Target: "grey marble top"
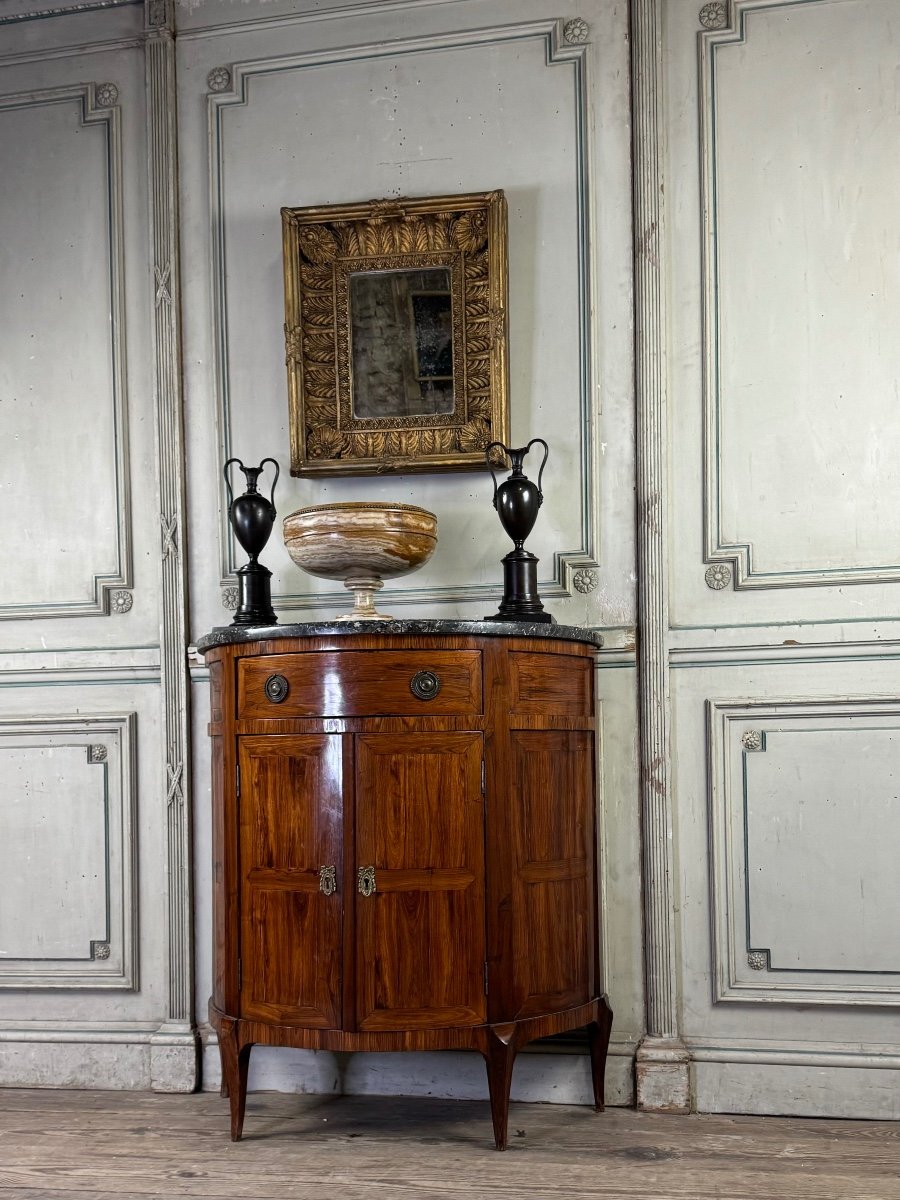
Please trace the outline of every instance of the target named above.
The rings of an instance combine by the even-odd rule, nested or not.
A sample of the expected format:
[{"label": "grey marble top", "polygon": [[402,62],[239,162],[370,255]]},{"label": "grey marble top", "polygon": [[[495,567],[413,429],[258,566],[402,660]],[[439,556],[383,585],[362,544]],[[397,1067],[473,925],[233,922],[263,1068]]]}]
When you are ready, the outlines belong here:
[{"label": "grey marble top", "polygon": [[235,626],[217,627],[197,641],[197,649],[201,654],[216,646],[260,640],[266,641],[287,638],[361,634],[462,636],[543,638],[583,642],[598,647],[604,645],[600,633],[585,628],[555,624],[506,621],[453,620],[445,619],[412,619],[384,621],[332,621],[263,626]]}]

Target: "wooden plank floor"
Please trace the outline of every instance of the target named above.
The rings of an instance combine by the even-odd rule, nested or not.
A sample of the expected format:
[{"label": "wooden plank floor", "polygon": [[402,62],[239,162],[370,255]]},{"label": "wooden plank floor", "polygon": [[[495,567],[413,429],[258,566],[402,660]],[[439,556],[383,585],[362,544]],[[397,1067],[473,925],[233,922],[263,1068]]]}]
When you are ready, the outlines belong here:
[{"label": "wooden plank floor", "polygon": [[616,1108],[599,1115],[586,1108],[513,1104],[510,1150],[502,1155],[492,1149],[488,1108],[482,1103],[371,1097],[332,1098],[258,1094],[249,1098],[244,1142],[228,1141],[227,1103],[215,1095],[165,1096],[154,1094],[0,1089],[0,1200],[71,1200],[205,1197],[234,1200],[589,1200],[900,1200],[900,1123],[715,1116],[655,1116]]}]

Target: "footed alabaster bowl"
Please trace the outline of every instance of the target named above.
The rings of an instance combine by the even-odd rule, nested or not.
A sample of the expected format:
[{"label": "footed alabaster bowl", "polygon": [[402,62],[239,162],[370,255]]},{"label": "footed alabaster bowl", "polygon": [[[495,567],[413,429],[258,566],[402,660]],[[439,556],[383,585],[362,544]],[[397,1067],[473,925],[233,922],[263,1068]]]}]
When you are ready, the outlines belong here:
[{"label": "footed alabaster bowl", "polygon": [[349,502],[313,506],[298,510],[284,519],[284,541],[291,559],[311,575],[341,581],[354,597],[354,609],[335,620],[392,620],[390,616],[377,612],[374,602],[375,593],[383,587],[384,579],[405,575],[422,567],[431,557],[437,541],[437,520],[435,515],[419,507],[400,503]]}]

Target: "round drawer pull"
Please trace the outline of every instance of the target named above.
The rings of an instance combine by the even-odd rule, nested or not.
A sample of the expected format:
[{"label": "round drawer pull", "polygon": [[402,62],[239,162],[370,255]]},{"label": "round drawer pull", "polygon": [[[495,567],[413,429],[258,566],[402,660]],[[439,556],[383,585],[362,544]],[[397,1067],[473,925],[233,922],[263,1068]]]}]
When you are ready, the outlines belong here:
[{"label": "round drawer pull", "polygon": [[414,696],[421,700],[426,701],[433,699],[441,689],[441,681],[437,674],[429,670],[421,670],[414,675],[410,683],[410,689]]},{"label": "round drawer pull", "polygon": [[266,696],[271,703],[282,703],[286,698],[289,691],[289,685],[287,679],[283,676],[279,674],[273,674],[265,682],[264,689]]}]

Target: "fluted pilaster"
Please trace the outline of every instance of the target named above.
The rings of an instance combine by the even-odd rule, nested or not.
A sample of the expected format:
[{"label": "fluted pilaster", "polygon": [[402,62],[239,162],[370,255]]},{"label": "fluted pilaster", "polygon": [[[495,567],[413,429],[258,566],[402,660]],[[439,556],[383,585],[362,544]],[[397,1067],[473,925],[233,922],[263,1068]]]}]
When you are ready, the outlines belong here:
[{"label": "fluted pilaster", "polygon": [[166,807],[167,859],[167,925],[168,939],[167,1018],[153,1044],[152,1066],[153,1086],[158,1090],[191,1091],[196,1084],[197,1050],[193,1018],[193,971],[189,759],[189,680],[186,657],[187,615],[183,402],[181,378],[180,309],[174,35],[172,0],[146,0],[146,79],[150,231],[153,266],[153,312],[154,378],[159,488],[160,572],[160,640],[165,764],[163,803]]},{"label": "fluted pilaster", "polygon": [[663,181],[661,36],[662,0],[633,0],[631,9],[635,280],[635,337],[637,421],[637,517],[639,640],[638,654],[646,1017],[646,1035],[638,1054],[638,1105],[650,1109],[683,1109],[687,1104],[687,1058],[679,1037],[669,732],[667,508],[666,314]]}]

